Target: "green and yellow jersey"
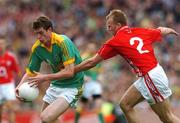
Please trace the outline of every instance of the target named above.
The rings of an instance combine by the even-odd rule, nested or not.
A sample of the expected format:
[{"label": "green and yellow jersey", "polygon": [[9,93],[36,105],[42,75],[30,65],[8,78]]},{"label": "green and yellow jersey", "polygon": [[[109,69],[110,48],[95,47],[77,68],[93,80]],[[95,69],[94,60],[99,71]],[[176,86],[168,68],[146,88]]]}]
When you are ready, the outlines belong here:
[{"label": "green and yellow jersey", "polygon": [[[55,33],[52,33],[51,43],[51,47],[49,48],[45,47],[39,40],[36,40],[36,41],[32,48],[32,52],[30,58],[29,63],[27,67],[26,72],[29,74],[33,74],[34,71],[39,72],[41,64],[44,61],[50,65],[53,73],[56,73],[63,69],[65,65],[71,64],[74,63],[75,65],[81,63],[82,61],[80,54],[77,48],[76,47],[68,37],[64,35],[60,35]],[[66,78],[57,80],[53,80],[51,83],[52,85],[60,87],[81,87],[83,83],[83,79],[84,75],[83,72],[78,72],[80,73],[76,73],[72,78]]]}]

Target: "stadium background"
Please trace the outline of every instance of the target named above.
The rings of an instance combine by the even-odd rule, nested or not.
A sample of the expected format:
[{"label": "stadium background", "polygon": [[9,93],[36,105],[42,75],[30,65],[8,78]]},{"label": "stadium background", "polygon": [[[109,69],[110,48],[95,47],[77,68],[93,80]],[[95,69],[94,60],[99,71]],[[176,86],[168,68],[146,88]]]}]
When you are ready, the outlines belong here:
[{"label": "stadium background", "polygon": [[[27,64],[30,51],[35,39],[31,27],[32,21],[40,15],[45,15],[51,18],[56,32],[63,34],[65,34],[71,38],[82,53],[87,52],[88,54],[88,48],[87,46],[93,43],[96,47],[97,50],[105,40],[109,38],[110,35],[105,31],[105,15],[112,9],[121,9],[127,13],[129,20],[129,26],[150,27],[155,28],[159,26],[165,26],[174,28],[178,32],[180,33],[180,0],[0,0],[0,35],[6,37],[9,44],[9,49],[16,53],[20,64],[22,75],[25,71],[25,68]],[[118,57],[102,63],[98,74],[98,78],[101,82],[104,91],[103,96],[106,102],[110,102],[115,107],[123,93],[136,78],[133,74],[129,72],[129,67],[122,58]],[[174,110],[180,118],[180,51],[180,37],[168,36],[163,39],[163,43],[157,44],[155,46],[155,52],[160,63],[165,69],[170,81],[171,86],[174,92],[171,98],[172,105]],[[26,122],[33,123],[37,123],[39,119],[39,114],[42,96],[47,85],[43,85],[41,95],[34,103],[24,103],[20,102],[16,105],[17,113],[17,122],[22,123]],[[151,123],[153,122],[158,123],[157,119],[148,107],[146,103],[142,103],[137,106],[137,110],[141,110],[139,113],[143,123]],[[96,123],[96,118],[92,114],[90,116],[82,118],[84,123],[92,122]],[[65,120],[72,119],[73,114],[70,110],[62,123],[66,123]],[[49,66],[43,64],[42,72],[49,72]],[[4,123],[6,123],[7,113],[5,110],[4,115]]]}]

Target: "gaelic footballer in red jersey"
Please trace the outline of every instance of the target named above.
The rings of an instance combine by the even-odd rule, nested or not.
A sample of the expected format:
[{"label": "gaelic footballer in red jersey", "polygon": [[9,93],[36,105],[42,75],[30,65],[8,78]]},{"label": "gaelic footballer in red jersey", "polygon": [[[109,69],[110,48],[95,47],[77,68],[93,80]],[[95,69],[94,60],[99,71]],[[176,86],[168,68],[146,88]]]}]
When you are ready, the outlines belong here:
[{"label": "gaelic footballer in red jersey", "polygon": [[104,44],[98,52],[98,53],[104,60],[107,59],[108,59],[118,54],[122,56],[131,66],[139,77],[140,76],[147,74],[146,73],[156,66],[157,66],[157,62],[158,63],[155,57],[154,52],[152,45],[155,41],[161,41],[161,33],[159,29],[151,29],[135,28],[131,28],[127,26],[124,26],[118,29],[116,34]]},{"label": "gaelic footballer in red jersey", "polygon": [[107,31],[113,35],[100,49],[97,54],[93,57],[87,60],[76,66],[75,71],[76,72],[89,69],[93,67],[97,64],[102,61],[118,55],[122,56],[130,65],[139,78],[129,88],[122,97],[120,101],[120,106],[124,113],[128,122],[129,123],[140,123],[136,115],[134,108],[135,105],[145,100],[149,103],[153,111],[159,116],[160,120],[164,123],[180,123],[180,119],[175,116],[172,112],[170,107],[169,98],[172,93],[169,87],[169,82],[165,73],[163,69],[159,64],[155,57],[153,48],[152,44],[157,41],[161,41],[162,35],[174,34],[177,35],[179,34],[176,31],[170,28],[164,27],[160,27],[156,29],[136,28],[131,28],[127,26],[127,18],[124,12],[120,10],[112,10],[106,17],[106,23]]},{"label": "gaelic footballer in red jersey", "polygon": [[17,61],[17,60],[14,55],[15,54],[10,53],[12,52],[7,51],[2,55],[0,57],[0,84],[8,83],[16,81],[14,79],[14,73],[19,73],[19,67]]},{"label": "gaelic footballer in red jersey", "polygon": [[19,67],[16,59],[14,54],[6,50],[6,42],[4,38],[0,38],[0,123],[2,120],[2,114],[3,106],[5,103],[7,107],[9,112],[8,111],[9,119],[8,117],[9,122],[14,123],[15,121],[15,108],[14,110],[16,97],[15,94],[15,74],[19,75]]}]

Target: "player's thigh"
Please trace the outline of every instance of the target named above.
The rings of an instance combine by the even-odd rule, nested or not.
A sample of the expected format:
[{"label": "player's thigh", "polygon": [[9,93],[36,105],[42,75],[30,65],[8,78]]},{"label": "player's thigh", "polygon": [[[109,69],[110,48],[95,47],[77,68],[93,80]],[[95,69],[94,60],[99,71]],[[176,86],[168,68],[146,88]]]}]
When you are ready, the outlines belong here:
[{"label": "player's thigh", "polygon": [[44,101],[50,104],[52,103],[60,97],[62,97],[69,103],[71,107],[76,107],[78,99],[80,98],[81,95],[82,97],[82,87],[76,88],[61,88],[51,85],[46,92],[45,96],[43,97],[43,101]]},{"label": "player's thigh", "polygon": [[130,108],[134,107],[135,105],[144,100],[143,96],[141,94],[136,88],[134,85],[131,85],[122,97],[120,101],[120,104],[121,108],[127,107],[128,106]]},{"label": "player's thigh", "polygon": [[69,102],[65,99],[62,97],[57,98],[53,103],[52,103],[48,105],[44,104],[47,105],[43,108],[45,108],[42,113],[42,116],[48,116],[49,118],[54,120],[55,119],[56,119],[70,107]]},{"label": "player's thigh", "polygon": [[170,104],[168,99],[166,99],[162,102],[151,105],[152,110],[161,118],[165,118],[170,114],[171,114]]}]

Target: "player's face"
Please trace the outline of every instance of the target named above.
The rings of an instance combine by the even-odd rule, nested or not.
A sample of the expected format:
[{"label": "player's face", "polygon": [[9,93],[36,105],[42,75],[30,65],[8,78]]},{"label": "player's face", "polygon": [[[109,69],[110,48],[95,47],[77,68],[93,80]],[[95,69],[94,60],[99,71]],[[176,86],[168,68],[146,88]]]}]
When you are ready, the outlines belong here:
[{"label": "player's face", "polygon": [[45,30],[45,29],[41,27],[42,28],[40,28],[36,30],[34,30],[35,35],[36,35],[38,40],[45,45],[49,43],[51,39],[51,33],[52,33],[51,29]]},{"label": "player's face", "polygon": [[4,39],[0,39],[0,54],[4,54],[2,53],[4,52],[6,47],[6,43]]},{"label": "player's face", "polygon": [[117,30],[120,26],[120,24],[118,24],[114,23],[113,18],[111,17],[109,17],[106,22],[106,25],[107,31],[113,35],[115,35]]}]

